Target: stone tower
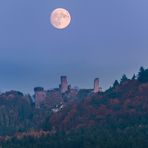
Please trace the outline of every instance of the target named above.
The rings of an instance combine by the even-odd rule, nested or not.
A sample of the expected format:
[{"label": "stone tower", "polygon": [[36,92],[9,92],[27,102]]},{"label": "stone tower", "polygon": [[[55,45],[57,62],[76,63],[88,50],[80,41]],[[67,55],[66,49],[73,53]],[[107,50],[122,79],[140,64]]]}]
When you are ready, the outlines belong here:
[{"label": "stone tower", "polygon": [[40,87],[35,87],[34,90],[35,95],[34,93],[35,102],[35,106],[36,108],[40,108],[41,104],[43,103],[46,97],[46,91],[45,93],[44,88]]},{"label": "stone tower", "polygon": [[99,82],[99,78],[95,78],[94,83],[94,88],[93,92],[96,93],[98,93],[100,91]]},{"label": "stone tower", "polygon": [[64,92],[68,91],[68,85],[67,76],[61,76],[61,84],[59,86],[61,94],[62,93],[66,93]]}]

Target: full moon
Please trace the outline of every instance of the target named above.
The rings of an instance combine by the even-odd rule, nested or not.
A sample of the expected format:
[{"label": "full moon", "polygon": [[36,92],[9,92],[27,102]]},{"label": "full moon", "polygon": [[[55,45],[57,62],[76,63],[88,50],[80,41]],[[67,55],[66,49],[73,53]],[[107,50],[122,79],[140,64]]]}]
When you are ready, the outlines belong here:
[{"label": "full moon", "polygon": [[65,9],[61,8],[56,8],[58,9],[53,10],[53,12],[52,12],[50,17],[50,21],[53,26],[58,29],[63,29],[67,27],[69,26],[67,25],[69,25],[71,21],[71,17],[69,12]]}]

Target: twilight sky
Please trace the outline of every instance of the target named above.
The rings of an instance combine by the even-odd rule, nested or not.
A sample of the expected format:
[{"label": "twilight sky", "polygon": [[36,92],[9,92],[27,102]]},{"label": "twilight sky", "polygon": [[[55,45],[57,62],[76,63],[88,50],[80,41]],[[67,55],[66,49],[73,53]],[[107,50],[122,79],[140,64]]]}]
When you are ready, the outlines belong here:
[{"label": "twilight sky", "polygon": [[[134,72],[138,72],[140,66],[148,67],[148,0],[68,0],[0,0],[0,90],[3,91],[13,89],[32,93],[34,86],[42,86],[46,89],[58,87],[60,81],[59,79],[60,75],[67,75],[69,81],[73,86],[77,86],[81,88],[89,88],[93,87],[93,81],[95,77],[99,77],[102,88],[105,89],[111,85],[116,78],[118,81],[125,72],[130,78]],[[71,26],[64,30],[58,30],[52,27],[49,21],[49,16],[53,9],[59,7],[63,7],[70,11],[72,18]]]}]

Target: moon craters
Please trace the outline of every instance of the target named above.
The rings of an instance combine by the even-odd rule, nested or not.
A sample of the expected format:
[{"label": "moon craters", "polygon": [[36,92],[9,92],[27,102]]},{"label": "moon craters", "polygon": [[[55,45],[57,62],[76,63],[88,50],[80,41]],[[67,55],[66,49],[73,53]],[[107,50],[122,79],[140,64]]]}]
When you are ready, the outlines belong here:
[{"label": "moon craters", "polygon": [[50,19],[51,23],[55,28],[59,29],[63,29],[67,27],[70,23],[71,21],[71,17],[69,12],[65,9],[61,8],[58,8],[54,10],[53,11],[51,14]]}]

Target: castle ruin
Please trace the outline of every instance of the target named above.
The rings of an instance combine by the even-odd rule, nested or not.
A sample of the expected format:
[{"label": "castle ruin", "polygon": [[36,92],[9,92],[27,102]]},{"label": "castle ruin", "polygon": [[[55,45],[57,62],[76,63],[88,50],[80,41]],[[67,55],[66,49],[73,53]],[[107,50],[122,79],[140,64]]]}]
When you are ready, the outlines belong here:
[{"label": "castle ruin", "polygon": [[83,97],[84,94],[88,95],[91,94],[96,94],[102,91],[100,86],[99,85],[99,78],[95,78],[94,81],[94,88],[92,89],[87,89],[82,93],[80,92],[84,89],[79,90],[75,88],[72,88],[71,85],[68,84],[67,76],[61,76],[60,78],[61,84],[60,82],[59,88],[57,88],[50,90],[44,90],[44,88],[42,87],[35,87],[34,90],[34,94],[35,108],[39,108],[44,107],[46,103],[51,106],[55,105],[56,102],[57,104],[62,101],[67,102],[65,101],[69,101],[73,99],[77,99],[80,95],[81,93]]},{"label": "castle ruin", "polygon": [[94,83],[94,88],[93,92],[96,93],[98,93],[100,91],[99,82],[99,78],[95,78]]},{"label": "castle ruin", "polygon": [[69,85],[68,87],[68,85],[67,76],[61,76],[61,84],[59,86],[60,92],[63,93],[67,92],[68,90]]},{"label": "castle ruin", "polygon": [[44,101],[46,97],[46,91],[45,93],[44,88],[40,87],[35,87],[34,90],[35,95],[34,93],[35,102],[35,106],[36,108],[40,108],[40,106]]}]

